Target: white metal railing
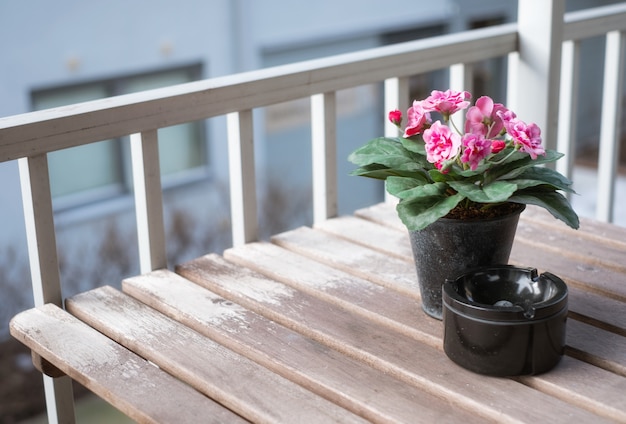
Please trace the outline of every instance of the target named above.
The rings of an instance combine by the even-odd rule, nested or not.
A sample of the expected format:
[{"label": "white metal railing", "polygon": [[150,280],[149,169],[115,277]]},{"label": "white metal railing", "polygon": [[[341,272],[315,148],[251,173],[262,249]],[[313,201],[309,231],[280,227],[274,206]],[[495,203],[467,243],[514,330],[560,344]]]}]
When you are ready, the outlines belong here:
[{"label": "white metal railing", "polygon": [[[626,28],[626,3],[564,15],[564,0],[519,0],[519,23],[442,36],[348,54],[245,73],[0,119],[0,161],[19,160],[35,304],[51,303],[62,304],[46,153],[56,150],[131,134],[131,144],[141,272],[166,267],[165,243],[157,137],[159,128],[223,115],[227,116],[233,243],[240,244],[257,239],[257,225],[253,137],[253,109],[300,98],[310,98],[312,107],[314,219],[318,221],[337,215],[336,162],[336,91],[366,84],[385,82],[385,108],[408,108],[408,81],[411,76],[431,71],[450,68],[451,87],[471,90],[472,63],[491,58],[509,57],[508,105],[544,129],[544,139],[555,148],[558,125],[558,149],[569,153],[561,171],[569,175],[572,168],[576,90],[578,75],[578,43],[584,38],[607,34],[607,49],[602,114],[599,219],[611,221],[619,132],[617,132],[623,80],[623,45]],[[73,422],[72,393],[67,377],[56,379],[44,377],[50,421]]]},{"label": "white metal railing", "polygon": [[600,149],[598,163],[598,181],[596,218],[602,221],[612,222],[615,199],[615,186],[619,153],[620,123],[622,116],[622,101],[624,90],[624,49],[626,29],[625,4],[620,4],[589,10],[569,13],[564,17],[563,43],[560,90],[561,89],[558,142],[558,149],[566,154],[567,160],[559,161],[560,170],[564,175],[571,177],[573,167],[574,145],[570,142],[576,138],[576,119],[579,100],[577,90],[579,81],[580,53],[580,44],[582,40],[597,36],[606,36],[606,41],[601,116]]}]

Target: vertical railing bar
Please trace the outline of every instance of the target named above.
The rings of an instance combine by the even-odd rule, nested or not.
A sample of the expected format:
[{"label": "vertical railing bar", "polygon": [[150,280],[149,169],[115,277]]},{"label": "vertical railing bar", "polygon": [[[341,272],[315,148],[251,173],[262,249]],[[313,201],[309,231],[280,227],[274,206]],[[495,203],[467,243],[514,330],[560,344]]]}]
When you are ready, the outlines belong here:
[{"label": "vertical railing bar", "polygon": [[[49,178],[47,156],[45,154],[32,157],[19,159],[18,163],[30,266],[35,307],[51,303],[63,308],[63,301],[60,280],[53,212]],[[70,378],[66,376],[55,378],[43,375],[44,387],[48,419],[50,423],[75,423],[75,417],[72,384]],[[32,359],[39,362],[43,359],[34,354]]]},{"label": "vertical railing bar", "polygon": [[312,165],[313,181],[313,209],[314,223],[318,223],[338,215],[337,196],[337,164],[336,141],[336,92],[330,92],[311,96]]},{"label": "vertical railing bar", "polygon": [[[450,76],[449,81],[450,89],[458,91],[467,91],[474,94],[475,97],[482,95],[481,93],[473,93],[473,64],[465,64],[464,63],[452,65],[449,70]],[[454,116],[455,125],[459,128],[464,128],[465,122],[465,113],[460,113]],[[473,101],[476,101],[474,97]]]},{"label": "vertical railing bar", "polygon": [[[397,77],[384,80],[384,133],[386,137],[398,137],[400,135],[398,128],[389,121],[387,115],[389,111],[396,109],[400,110],[403,115],[405,124],[407,117],[407,112],[414,99],[410,99],[410,77]],[[384,198],[386,203],[396,203],[397,199],[385,191]]]},{"label": "vertical railing bar", "polygon": [[392,110],[399,109],[403,114],[406,123],[406,114],[411,103],[409,85],[410,80],[409,77],[400,77],[398,78],[391,78],[384,81],[384,120],[385,124],[384,131],[386,137],[396,137],[399,135],[398,130],[387,118],[387,113]]},{"label": "vertical railing bar", "polygon": [[47,415],[49,424],[72,424],[76,422],[72,380],[69,376],[65,376],[53,378],[43,374],[44,390],[45,394]]},{"label": "vertical railing bar", "polygon": [[252,110],[245,110],[227,114],[228,145],[231,213],[233,246],[238,246],[258,239],[258,228],[254,147],[253,136],[253,117]]},{"label": "vertical railing bar", "polygon": [[602,105],[599,156],[598,161],[598,186],[596,219],[607,222],[613,222],[613,211],[619,150],[620,122],[622,107],[621,103],[624,78],[624,43],[626,33],[618,31],[607,32],[606,40],[603,94]]},{"label": "vertical railing bar", "polygon": [[[519,52],[518,60],[514,60],[517,66],[516,73],[517,80],[511,82],[517,85],[515,92],[515,104],[508,106],[527,122],[534,122],[541,128],[543,142],[546,148],[556,149],[558,128],[558,118],[559,102],[561,53],[563,28],[563,18],[565,10],[565,0],[518,0],[518,18]],[[543,12],[538,15],[537,10]]]},{"label": "vertical railing bar", "polygon": [[140,267],[141,274],[167,267],[167,259],[164,227],[162,193],[158,144],[158,134],[156,129],[130,135],[132,167],[135,201]]},{"label": "vertical railing bar", "polygon": [[47,155],[46,154],[33,157],[20,159],[19,164],[20,177],[29,256],[35,306],[40,306],[46,303],[53,303],[62,308],[62,297],[59,272],[53,212],[49,181]]},{"label": "vertical railing bar", "polygon": [[[571,40],[563,42],[562,51],[561,78],[559,120],[558,133],[557,150],[565,154],[565,157],[557,162],[555,169],[568,178],[572,180],[575,155],[575,141],[577,136],[576,129],[576,118],[578,111],[578,88],[580,69],[580,42]],[[567,198],[571,197],[571,193],[566,193]]]},{"label": "vertical railing bar", "polygon": [[513,110],[517,109],[516,108],[517,104],[519,104],[518,85],[517,83],[520,57],[519,56],[519,52],[515,51],[508,54],[507,59],[506,93],[506,105]]}]

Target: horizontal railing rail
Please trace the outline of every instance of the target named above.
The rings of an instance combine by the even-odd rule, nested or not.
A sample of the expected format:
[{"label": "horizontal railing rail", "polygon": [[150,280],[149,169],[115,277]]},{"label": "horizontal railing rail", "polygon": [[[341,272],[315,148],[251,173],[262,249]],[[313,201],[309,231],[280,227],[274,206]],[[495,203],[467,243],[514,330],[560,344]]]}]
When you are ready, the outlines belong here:
[{"label": "horizontal railing rail", "polygon": [[621,31],[626,30],[626,4],[622,3],[567,13],[564,17],[564,24],[563,41],[581,40],[597,36],[604,35],[612,31]]},{"label": "horizontal railing rail", "polygon": [[[141,272],[167,267],[158,148],[158,128],[227,115],[233,244],[241,244],[257,238],[256,190],[254,160],[253,109],[297,99],[310,98],[312,113],[314,220],[319,221],[337,215],[336,138],[336,92],[366,84],[385,83],[385,108],[408,108],[408,81],[411,76],[442,69],[450,69],[451,87],[471,90],[471,65],[482,60],[509,56],[509,94],[517,104],[530,104],[537,92],[556,89],[544,94],[545,103],[559,101],[562,107],[557,118],[547,103],[540,119],[548,127],[559,122],[559,149],[569,153],[563,171],[571,174],[574,145],[578,76],[579,42],[586,38],[607,34],[607,45],[600,160],[607,160],[612,165],[601,171],[600,180],[605,185],[599,199],[599,217],[610,221],[613,207],[619,132],[615,130],[621,113],[621,96],[623,92],[623,44],[626,27],[626,4],[604,7],[563,15],[564,0],[520,0],[520,22],[426,39],[201,81],[14,116],[0,119],[0,161],[19,160],[35,305],[51,302],[62,306],[47,153],[130,134]],[[51,417],[71,422],[71,387],[66,379],[46,379],[48,410]],[[535,16],[537,8],[547,12],[546,27],[539,31],[521,16]],[[553,48],[537,54],[525,47],[538,40]],[[530,75],[542,84],[526,87],[521,79]],[[563,54],[555,70],[551,60],[561,57],[561,46]],[[517,73],[519,63],[527,67],[524,72]],[[549,96],[560,91],[560,101]]]},{"label": "horizontal railing rail", "polygon": [[252,109],[315,95],[383,81],[388,78],[414,75],[443,68],[456,63],[468,63],[501,56],[516,50],[517,36],[515,24],[500,26],[447,35],[363,51],[216,78],[46,110],[0,119],[0,161],[16,159],[130,134],[228,114],[232,112]]}]

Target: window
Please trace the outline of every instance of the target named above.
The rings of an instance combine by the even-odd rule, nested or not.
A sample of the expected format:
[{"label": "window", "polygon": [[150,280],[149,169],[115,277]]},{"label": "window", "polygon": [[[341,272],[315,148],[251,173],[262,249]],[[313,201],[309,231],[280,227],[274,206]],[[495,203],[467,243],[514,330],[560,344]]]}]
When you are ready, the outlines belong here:
[{"label": "window", "polygon": [[[124,138],[104,141],[53,152],[48,155],[51,190],[56,210],[81,205],[96,200],[101,200],[129,192],[132,188],[132,178],[130,174],[130,147]],[[33,91],[32,96],[33,109],[37,110],[146,90],[197,80],[201,74],[201,69],[198,65],[156,72],[98,81],[69,86]],[[207,164],[205,144],[204,128],[201,122],[195,122],[159,129],[159,144],[161,173],[165,179],[203,168]]]}]

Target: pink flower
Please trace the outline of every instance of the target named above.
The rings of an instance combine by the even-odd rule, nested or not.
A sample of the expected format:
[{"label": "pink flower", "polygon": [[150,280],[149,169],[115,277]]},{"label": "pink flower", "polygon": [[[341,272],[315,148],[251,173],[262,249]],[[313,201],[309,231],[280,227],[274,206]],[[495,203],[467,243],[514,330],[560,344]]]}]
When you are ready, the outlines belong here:
[{"label": "pink flower", "polygon": [[493,154],[495,154],[501,151],[506,147],[506,143],[502,140],[492,140],[491,146],[491,150]]},{"label": "pink flower", "polygon": [[501,118],[506,128],[506,123],[516,118],[516,114],[512,111],[505,108],[502,110],[496,111],[496,115],[500,118]]},{"label": "pink flower", "polygon": [[455,157],[460,149],[461,143],[461,137],[457,134],[451,131],[448,126],[442,125],[440,121],[436,121],[431,127],[424,131],[423,138],[426,145],[427,160],[431,163],[434,163],[438,169],[442,168],[444,162]]},{"label": "pink flower", "polygon": [[468,133],[463,136],[462,141],[464,148],[461,158],[461,162],[469,164],[472,171],[476,170],[480,162],[491,153],[492,149],[491,148],[492,142],[484,137],[482,134],[476,134]]},{"label": "pink flower", "polygon": [[429,112],[425,111],[422,105],[422,102],[414,101],[412,106],[407,110],[408,121],[407,125],[405,129],[404,136],[406,138],[419,134],[424,130],[431,121]]},{"label": "pink flower", "polygon": [[396,109],[389,112],[388,117],[389,121],[395,125],[400,127],[402,120],[402,113],[401,111]]},{"label": "pink flower", "polygon": [[505,114],[509,111],[502,104],[493,102],[491,98],[487,96],[482,96],[476,101],[475,105],[469,108],[466,116],[465,131],[468,132],[481,134],[488,138],[496,137],[500,132],[504,125],[501,115]]},{"label": "pink flower", "polygon": [[528,125],[522,121],[515,118],[505,122],[505,127],[507,131],[512,138],[514,143],[519,149],[521,151],[528,153],[532,159],[536,159],[538,155],[545,155],[545,151],[541,145],[541,130],[536,124],[532,123]]},{"label": "pink flower", "polygon": [[451,90],[447,90],[444,92],[436,90],[433,90],[430,96],[423,101],[423,106],[426,111],[436,111],[447,117],[459,110],[467,108],[470,104],[469,99],[471,98],[471,94],[467,91],[459,92]]}]

